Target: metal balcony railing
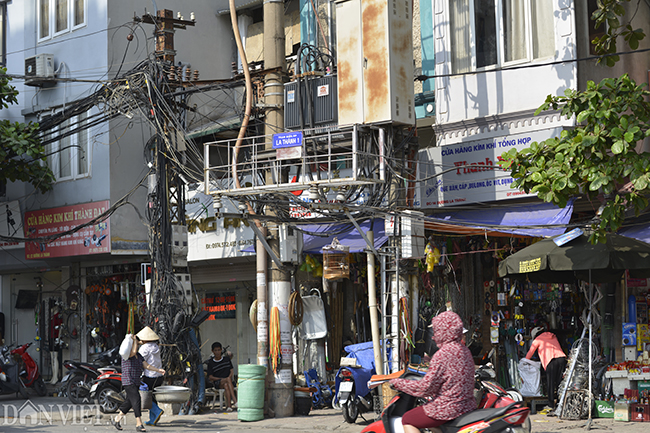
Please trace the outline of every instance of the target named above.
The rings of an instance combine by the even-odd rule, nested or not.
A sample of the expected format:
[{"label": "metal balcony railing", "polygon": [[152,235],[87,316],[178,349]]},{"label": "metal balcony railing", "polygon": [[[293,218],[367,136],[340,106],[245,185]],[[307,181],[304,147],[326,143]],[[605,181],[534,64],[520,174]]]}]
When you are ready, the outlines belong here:
[{"label": "metal balcony railing", "polygon": [[[272,149],[273,136],[246,137],[236,151],[236,139],[223,140],[204,144],[204,160],[205,192],[210,195],[231,196],[253,195],[282,192],[293,192],[307,190],[311,187],[338,187],[366,185],[383,183],[385,179],[386,136],[384,129],[376,127],[370,128],[357,125],[324,127],[301,131],[302,139],[299,146],[276,149]],[[232,165],[237,152],[237,163],[234,171]],[[235,182],[235,175],[239,182]]]}]

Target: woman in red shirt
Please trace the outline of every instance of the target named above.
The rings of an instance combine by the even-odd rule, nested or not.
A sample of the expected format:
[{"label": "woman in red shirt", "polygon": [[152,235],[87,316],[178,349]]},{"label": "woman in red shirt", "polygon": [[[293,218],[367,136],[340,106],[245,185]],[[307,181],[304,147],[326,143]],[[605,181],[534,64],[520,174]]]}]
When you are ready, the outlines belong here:
[{"label": "woman in red shirt", "polygon": [[424,405],[412,409],[404,414],[402,421],[405,433],[419,433],[419,429],[426,428],[435,428],[463,414],[476,409],[476,401],[473,394],[474,384],[474,363],[469,349],[462,343],[463,325],[461,318],[454,312],[446,311],[433,318],[430,326],[434,332],[433,338],[439,349],[431,358],[428,371],[422,380],[393,379],[389,382],[393,387],[410,395],[418,397],[430,397],[431,401]]}]

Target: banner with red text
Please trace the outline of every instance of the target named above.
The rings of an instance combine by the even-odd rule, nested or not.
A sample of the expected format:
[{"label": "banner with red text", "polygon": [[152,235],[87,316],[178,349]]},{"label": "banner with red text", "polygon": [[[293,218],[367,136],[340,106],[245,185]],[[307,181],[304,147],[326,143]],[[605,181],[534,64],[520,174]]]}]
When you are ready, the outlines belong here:
[{"label": "banner with red text", "polygon": [[[25,259],[41,259],[107,253],[111,251],[110,228],[109,218],[101,222],[85,227],[76,232],[48,242],[25,242]],[[90,203],[80,204],[42,210],[26,212],[24,223],[26,237],[45,237],[69,231],[98,217],[110,207],[109,200]]]}]

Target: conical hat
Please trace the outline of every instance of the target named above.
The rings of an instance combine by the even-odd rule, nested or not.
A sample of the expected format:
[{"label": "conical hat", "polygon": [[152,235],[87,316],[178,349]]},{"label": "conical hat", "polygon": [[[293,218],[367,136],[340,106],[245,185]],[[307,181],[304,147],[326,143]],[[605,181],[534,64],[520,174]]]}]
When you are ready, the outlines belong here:
[{"label": "conical hat", "polygon": [[152,341],[159,340],[159,337],[150,327],[146,326],[140,332],[136,334],[136,337],[142,341]]}]

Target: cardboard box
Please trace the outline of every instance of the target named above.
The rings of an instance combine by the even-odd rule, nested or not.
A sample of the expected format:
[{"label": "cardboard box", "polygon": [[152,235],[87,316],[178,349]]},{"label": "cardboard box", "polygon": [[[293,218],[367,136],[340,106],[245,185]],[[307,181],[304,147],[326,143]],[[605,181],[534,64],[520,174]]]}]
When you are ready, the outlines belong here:
[{"label": "cardboard box", "polygon": [[630,403],[616,402],[614,405],[614,420],[617,421],[626,421],[624,422],[630,421]]},{"label": "cardboard box", "polygon": [[597,400],[595,401],[596,413],[596,417],[601,418],[614,418],[614,407],[613,402],[607,401]]}]

